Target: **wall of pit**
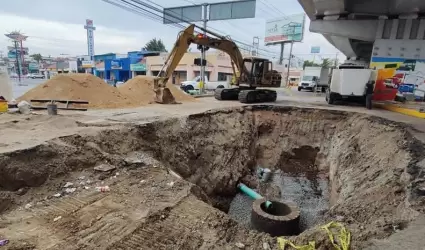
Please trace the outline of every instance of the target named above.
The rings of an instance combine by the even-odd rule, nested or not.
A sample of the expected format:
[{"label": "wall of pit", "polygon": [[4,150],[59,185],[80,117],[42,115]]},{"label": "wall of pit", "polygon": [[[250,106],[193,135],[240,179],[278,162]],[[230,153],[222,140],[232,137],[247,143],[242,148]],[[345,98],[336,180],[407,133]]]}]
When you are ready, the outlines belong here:
[{"label": "wall of pit", "polygon": [[249,180],[258,165],[280,170],[288,176],[302,176],[308,178],[324,177],[330,180],[330,210],[326,218],[340,218],[349,225],[356,240],[363,241],[371,237],[384,237],[392,233],[389,229],[395,223],[412,220],[421,204],[417,190],[421,185],[410,185],[423,177],[423,167],[417,164],[423,159],[423,145],[411,137],[404,126],[381,119],[349,113],[288,107],[273,107],[257,106],[207,112],[178,119],[173,119],[141,125],[130,125],[126,128],[103,131],[96,135],[83,137],[78,135],[59,138],[30,149],[0,155],[0,187],[4,190],[16,190],[21,187],[42,185],[46,180],[80,169],[89,168],[106,161],[123,168],[128,164],[124,159],[128,154],[142,151],[151,153],[164,165],[174,170],[187,180],[198,185],[211,199],[216,207],[225,210],[236,192],[236,184],[240,181]]}]

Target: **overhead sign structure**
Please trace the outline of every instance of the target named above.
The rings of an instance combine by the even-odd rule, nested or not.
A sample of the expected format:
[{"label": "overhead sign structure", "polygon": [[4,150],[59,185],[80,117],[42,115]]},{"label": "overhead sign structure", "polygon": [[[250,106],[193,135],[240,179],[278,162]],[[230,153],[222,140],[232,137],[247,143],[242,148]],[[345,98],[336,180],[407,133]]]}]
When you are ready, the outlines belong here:
[{"label": "overhead sign structure", "polygon": [[94,55],[94,32],[92,31],[96,30],[96,29],[93,24],[93,20],[89,19],[86,19],[86,24],[84,27],[87,31],[87,40],[88,50],[88,54],[90,57],[90,59],[93,59]]},{"label": "overhead sign structure", "polygon": [[255,17],[256,5],[256,0],[241,0],[243,1],[238,1],[226,2],[210,4],[209,15],[209,20],[223,20],[234,19],[253,18]]},{"label": "overhead sign structure", "polygon": [[[241,0],[239,1],[231,1],[216,3],[200,5],[196,5],[184,6],[169,8],[164,8],[163,13],[163,23],[166,24],[188,22],[206,21],[208,20],[204,20],[203,16],[208,17],[209,21],[234,19],[253,18],[255,17],[256,5],[256,0]],[[209,15],[205,14],[209,12]]]},{"label": "overhead sign structure", "polygon": [[189,22],[194,22],[201,21],[203,20],[202,15],[202,5],[194,5],[190,6],[185,6],[169,8],[164,8],[163,13],[163,23],[166,24],[176,23]]},{"label": "overhead sign structure", "polygon": [[297,15],[292,15],[277,19],[270,20],[266,22],[266,32],[264,41],[266,45],[288,42],[302,42],[304,34],[305,14],[295,14]]},{"label": "overhead sign structure", "polygon": [[320,46],[312,46],[311,48],[311,52],[312,54],[316,54],[320,53]]}]

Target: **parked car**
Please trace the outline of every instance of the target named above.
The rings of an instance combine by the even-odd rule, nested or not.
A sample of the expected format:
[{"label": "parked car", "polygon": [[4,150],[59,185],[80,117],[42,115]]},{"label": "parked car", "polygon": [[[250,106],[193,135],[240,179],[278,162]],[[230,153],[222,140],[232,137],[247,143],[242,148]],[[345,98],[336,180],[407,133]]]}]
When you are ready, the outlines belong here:
[{"label": "parked car", "polygon": [[39,73],[34,73],[36,74],[31,74],[30,73],[29,78],[34,79],[45,79],[45,76],[44,75]]},{"label": "parked car", "polygon": [[[181,89],[185,91],[186,92],[193,90],[199,90],[201,86],[200,87],[200,82],[201,78],[199,75],[192,80],[185,81],[181,83]],[[207,76],[205,76],[204,87],[207,90],[214,90],[218,88],[230,88],[230,84],[229,81],[222,81],[210,82]]]}]

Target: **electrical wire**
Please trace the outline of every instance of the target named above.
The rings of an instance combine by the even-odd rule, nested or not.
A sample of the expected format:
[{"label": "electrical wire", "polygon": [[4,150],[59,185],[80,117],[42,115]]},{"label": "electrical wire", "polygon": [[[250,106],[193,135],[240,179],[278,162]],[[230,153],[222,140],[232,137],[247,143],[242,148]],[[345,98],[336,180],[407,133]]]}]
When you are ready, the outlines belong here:
[{"label": "electrical wire", "polygon": [[[250,31],[246,31],[244,34],[241,30],[245,29],[239,26],[238,26],[231,22],[225,22],[227,23],[222,23],[229,26],[231,26],[240,34],[241,34],[245,35],[250,33]],[[261,50],[265,52],[270,53],[274,55],[280,52],[274,51],[269,51],[265,49],[260,49],[259,47],[259,50]],[[227,34],[226,33],[215,28],[211,27],[211,25],[209,25],[209,28],[213,30],[215,30],[219,33]],[[242,45],[247,46],[252,48],[253,46],[253,45],[245,43]],[[193,5],[198,5],[200,4],[193,1],[191,1]],[[261,10],[267,14],[268,13],[261,8],[258,8]],[[150,0],[145,0],[150,2],[152,1]],[[242,44],[243,43],[239,41],[238,42]],[[237,41],[237,40],[232,39],[234,40],[232,41]],[[257,7],[259,7],[258,5]],[[228,33],[227,35],[229,35]]]},{"label": "electrical wire", "polygon": [[[148,15],[152,18],[157,21],[161,21],[165,20],[170,22],[174,22],[176,20],[171,20],[167,18],[166,17],[153,12],[151,10],[158,12],[162,14],[163,12],[164,11],[144,2],[137,0],[119,0],[123,3],[127,4],[127,6],[123,6],[122,4],[119,4],[113,2],[109,0],[103,0],[103,1],[132,12],[135,13],[133,9],[129,8],[128,5],[132,6],[137,9],[136,14],[147,15]],[[269,54],[266,54],[262,53],[263,56],[270,57],[274,57],[276,52],[272,52],[262,49],[258,49],[265,52]],[[190,21],[194,21],[192,20],[183,20],[180,18],[173,15],[169,15],[171,18],[179,20],[186,23],[190,24]],[[178,28],[183,29],[186,27],[180,24],[172,23],[169,25],[171,25]],[[246,43],[236,40],[232,40],[235,42],[243,45],[248,47],[252,47],[252,46]],[[151,9],[149,10],[148,10],[142,7],[145,7]],[[134,3],[136,3],[141,5],[143,6],[139,6]],[[158,4],[154,4],[158,6],[163,7]],[[222,32],[220,31],[220,33],[224,33]]]},{"label": "electrical wire", "polygon": [[261,3],[266,6],[266,8],[270,9],[271,10],[275,11],[279,17],[283,17],[284,19],[288,20],[288,18],[286,14],[285,14],[278,8],[271,3],[264,0],[260,0],[260,4]]}]

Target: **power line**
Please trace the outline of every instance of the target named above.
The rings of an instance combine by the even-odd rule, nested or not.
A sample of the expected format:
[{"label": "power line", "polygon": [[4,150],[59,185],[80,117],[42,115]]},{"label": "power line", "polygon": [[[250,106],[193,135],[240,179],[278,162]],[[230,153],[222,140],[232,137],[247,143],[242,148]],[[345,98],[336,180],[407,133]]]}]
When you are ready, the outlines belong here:
[{"label": "power line", "polygon": [[[248,43],[239,41],[234,39],[231,39],[235,42],[241,44],[245,46],[252,47],[252,45]],[[258,49],[266,53],[272,54],[273,56],[279,52],[274,51],[270,51],[265,49],[260,49],[260,48]],[[239,30],[242,29],[241,27],[237,26],[230,22],[229,22],[225,24],[227,24],[234,27],[239,33]],[[208,27],[213,30],[214,30],[219,33],[225,34],[228,32],[224,32],[215,28],[211,27],[211,25]],[[189,1],[194,5],[198,5],[200,4],[193,1]],[[163,8],[164,8],[163,6],[156,4],[159,6]],[[152,1],[148,0],[146,0],[150,2]],[[187,0],[186,2],[188,2]],[[249,33],[248,31],[247,33]]]},{"label": "power line", "polygon": [[281,17],[286,18],[284,19],[288,19],[286,14],[284,13],[278,8],[271,3],[264,0],[260,0],[260,2],[270,9],[275,11],[275,13],[276,13]]},{"label": "power line", "polygon": [[[136,11],[136,14],[140,14],[145,16],[148,15],[152,18],[162,23],[162,19],[163,20],[169,21],[172,22],[176,20],[171,20],[151,11],[149,11],[152,10],[160,13],[163,14],[163,10],[162,10],[144,2],[137,0],[129,0],[129,1],[123,0],[119,0],[122,2],[126,3],[126,4],[134,7],[143,12]],[[102,0],[106,2],[135,13],[133,9],[129,8],[128,6],[124,6],[120,4],[114,3],[112,1],[108,0]],[[267,57],[271,57],[275,56],[275,52],[271,52],[267,50],[262,49],[259,49],[269,54],[261,54]],[[186,23],[191,24],[189,21],[194,21],[192,20],[182,20],[181,18],[171,15],[170,16],[171,18],[179,20]],[[173,23],[169,25],[171,25],[178,28],[183,29],[186,27],[178,23]],[[243,45],[249,47],[252,45],[236,40],[232,40],[235,42]],[[144,8],[133,3],[137,3],[141,5],[142,5],[150,10]],[[217,30],[220,33],[225,33],[216,29],[215,29],[213,30]],[[156,4],[155,5],[159,6],[163,8],[160,4]],[[128,2],[132,1],[132,3]]]},{"label": "power line", "polygon": [[[243,45],[248,47],[252,47],[253,46],[249,43],[240,41],[233,39],[231,39],[235,42]],[[229,22],[225,23],[227,24],[234,27],[236,31],[240,32],[239,30],[243,29],[242,28],[233,24],[234,23]],[[266,53],[272,54],[273,56],[279,52],[274,51],[270,51],[265,49],[260,49],[260,48],[258,49]],[[230,35],[228,33],[217,29],[212,27],[210,24],[209,29],[214,30],[219,33]],[[192,4],[193,5],[198,5],[200,4],[193,1],[185,0],[183,1],[185,1]],[[154,3],[156,5],[164,9],[164,7],[158,4]],[[153,1],[149,0],[145,0],[151,3],[153,3]],[[269,55],[264,55],[267,56],[271,56]],[[250,31],[246,32],[249,33],[249,32]],[[182,19],[177,19],[180,20]],[[134,0],[136,1],[138,0]],[[184,18],[186,18],[185,16]],[[249,51],[248,49],[247,51]]]}]

